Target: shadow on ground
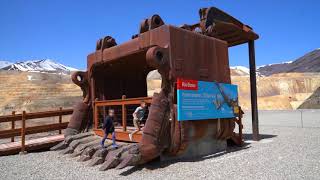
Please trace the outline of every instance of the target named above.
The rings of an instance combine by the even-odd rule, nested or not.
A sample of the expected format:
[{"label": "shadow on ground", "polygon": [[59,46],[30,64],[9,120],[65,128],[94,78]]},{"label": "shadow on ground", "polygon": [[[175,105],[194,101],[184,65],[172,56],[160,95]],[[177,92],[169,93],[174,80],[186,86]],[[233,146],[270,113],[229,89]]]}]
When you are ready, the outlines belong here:
[{"label": "shadow on ground", "polygon": [[[260,140],[265,139],[267,139],[277,137],[277,135],[263,134],[258,135],[260,136]],[[243,137],[244,141],[249,140],[253,140],[253,135],[251,134],[243,134]]]},{"label": "shadow on ground", "polygon": [[[235,152],[245,150],[251,147],[250,145],[251,143],[246,142],[241,146],[237,146],[233,143],[228,142],[228,146],[226,151],[218,153],[211,155],[200,157],[188,159],[180,159],[165,161],[160,161],[160,158],[156,159],[153,161],[149,163],[143,165],[135,166],[121,173],[120,175],[125,176],[129,175],[137,171],[139,171],[145,168],[151,170],[153,170],[167,167],[171,165],[172,164],[179,162],[196,162],[214,158],[222,156],[232,152]],[[273,138],[277,136],[278,135],[260,134],[260,140],[264,139]],[[252,140],[252,134],[243,134],[243,137],[244,141],[251,140]]]}]

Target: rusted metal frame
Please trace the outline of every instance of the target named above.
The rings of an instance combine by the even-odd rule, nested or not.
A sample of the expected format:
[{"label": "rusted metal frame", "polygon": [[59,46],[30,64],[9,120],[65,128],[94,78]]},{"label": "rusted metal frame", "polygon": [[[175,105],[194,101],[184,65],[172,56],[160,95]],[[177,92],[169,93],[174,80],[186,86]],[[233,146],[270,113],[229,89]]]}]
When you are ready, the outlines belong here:
[{"label": "rusted metal frame", "polygon": [[152,97],[148,97],[132,98],[128,98],[127,100],[124,94],[122,97],[122,99],[111,100],[101,101],[95,101],[94,104],[94,129],[97,130],[98,128],[98,107],[101,106],[122,106],[122,125],[123,131],[126,131],[127,129],[127,120],[126,105],[140,104],[142,100],[143,101],[147,103],[151,103]]},{"label": "rusted metal frame", "polygon": [[239,141],[241,144],[242,146],[243,142],[243,135],[242,131],[243,127],[242,120],[242,116],[239,116],[238,129],[239,127]]},{"label": "rusted metal frame", "polygon": [[[11,130],[14,130],[15,128],[15,120],[12,120],[11,123]],[[11,142],[14,142],[14,138],[16,137],[12,136],[11,138]],[[12,111],[12,115],[14,118],[15,114],[15,111]]]},{"label": "rusted metal frame", "polygon": [[[127,129],[127,114],[126,105],[124,104],[122,104],[122,121],[123,131],[126,131]],[[126,98],[126,97],[124,94],[122,97],[122,100],[125,100]]]},{"label": "rusted metal frame", "polygon": [[[116,140],[119,141],[129,141],[132,142],[132,141],[130,141],[129,136],[128,134],[132,132],[128,131],[123,131],[123,130],[121,127],[120,129],[116,128],[115,130],[116,134]],[[134,142],[141,142],[142,137],[142,133],[140,132],[138,132],[133,135],[133,143]],[[95,134],[101,137],[105,136],[104,135],[104,134],[103,130],[99,129],[95,129],[97,130],[94,130]],[[112,135],[110,133],[107,138],[110,139],[112,139]]]},{"label": "rusted metal frame", "polygon": [[232,30],[230,31],[218,33],[214,36],[220,37],[224,39],[227,39],[232,38],[238,36],[240,36],[238,35],[242,33],[238,33],[240,32],[236,30]]},{"label": "rusted metal frame", "polygon": [[230,43],[228,43],[228,47],[231,47],[239,45],[246,43],[248,43],[248,40],[241,39],[241,40]]},{"label": "rusted metal frame", "polygon": [[243,145],[243,135],[242,131],[243,127],[242,120],[243,115],[242,112],[243,112],[240,106],[239,107],[238,120],[236,122],[238,125],[238,132],[239,130],[238,139],[239,145]]},{"label": "rusted metal frame", "polygon": [[241,37],[241,35],[237,35],[233,36],[230,36],[225,38],[226,41],[229,42],[233,42],[246,41],[245,38]]},{"label": "rusted metal frame", "polygon": [[253,139],[253,140],[257,141],[260,139],[259,136],[259,131],[258,114],[257,95],[256,76],[255,54],[254,40],[250,40],[248,44],[249,52],[249,59],[250,77],[250,83],[251,101],[251,105],[252,121]]},{"label": "rusted metal frame", "polygon": [[135,98],[121,99],[114,100],[100,101],[96,101],[95,104],[97,106],[111,106],[124,105],[128,105],[139,104],[142,102],[140,101],[145,101],[147,103],[151,103],[152,97],[143,97],[139,98]]},{"label": "rusted metal frame", "polygon": [[219,26],[224,28],[225,29],[234,29],[239,32],[241,36],[245,36],[245,38],[243,39],[250,40],[255,40],[259,38],[259,36],[255,33],[252,31],[252,29],[247,26],[243,25],[242,26],[238,26],[234,24],[229,22],[218,21],[214,22]]},{"label": "rusted metal frame", "polygon": [[94,129],[98,129],[98,105],[95,100],[94,105]]},{"label": "rusted metal frame", "polygon": [[[97,58],[96,60],[92,65],[94,66],[95,63],[108,62],[112,62],[117,61],[117,60],[130,55],[141,52],[141,51],[145,51],[145,49],[140,47],[139,40],[139,38],[137,38],[120,45],[119,45],[106,49],[102,52],[102,56]],[[89,68],[91,68],[90,66]]]},{"label": "rusted metal frame", "polygon": [[[258,38],[259,36],[252,31],[252,29],[244,25],[242,26],[241,27],[229,22],[217,21],[216,20],[215,28],[218,29],[219,33],[215,34],[208,34],[209,36],[213,36],[219,39],[226,40],[224,41],[228,41],[228,46],[230,47],[241,44],[246,43],[250,40],[254,40]],[[234,36],[233,38],[228,37],[224,37],[227,33],[229,37],[230,36],[235,33],[236,31],[238,34],[238,36]],[[230,33],[230,31],[229,29],[233,29],[231,31],[234,31],[234,33]]]},{"label": "rusted metal frame", "polygon": [[[121,59],[131,55],[137,54],[145,51],[145,52],[151,47],[146,47],[148,48],[142,48],[137,50],[133,49],[135,50],[127,50],[128,53],[122,55],[122,54],[119,55],[112,58],[113,57],[109,57],[107,56],[105,57],[109,59],[101,59],[96,62],[92,65],[93,67],[92,71],[93,70],[94,72],[94,66],[98,66],[98,64],[111,64],[115,62],[119,62],[119,59]],[[107,50],[109,50],[108,48]]]},{"label": "rusted metal frame", "polygon": [[23,111],[22,116],[22,121],[21,136],[21,153],[24,153],[25,151],[25,143],[26,127],[26,113],[27,112]]},{"label": "rusted metal frame", "polygon": [[91,101],[94,115],[93,119],[94,117],[94,127],[92,128],[97,129],[97,115],[98,115],[96,104],[96,99],[95,84],[95,80],[92,75],[92,71],[90,74],[91,74],[90,82],[91,86],[91,96],[92,100]]}]

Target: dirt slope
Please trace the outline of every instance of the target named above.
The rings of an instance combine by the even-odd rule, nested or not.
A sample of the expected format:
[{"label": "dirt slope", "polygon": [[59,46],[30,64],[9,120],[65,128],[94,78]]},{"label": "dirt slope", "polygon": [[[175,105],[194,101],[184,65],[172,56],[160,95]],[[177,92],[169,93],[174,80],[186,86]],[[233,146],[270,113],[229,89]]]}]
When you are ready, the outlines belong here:
[{"label": "dirt slope", "polygon": [[10,114],[14,110],[18,112],[25,110],[29,112],[57,109],[59,107],[68,108],[72,107],[75,102],[81,100],[82,93],[79,87],[72,83],[69,75],[63,75],[43,73],[22,72],[14,71],[0,71],[0,115],[6,114]]}]

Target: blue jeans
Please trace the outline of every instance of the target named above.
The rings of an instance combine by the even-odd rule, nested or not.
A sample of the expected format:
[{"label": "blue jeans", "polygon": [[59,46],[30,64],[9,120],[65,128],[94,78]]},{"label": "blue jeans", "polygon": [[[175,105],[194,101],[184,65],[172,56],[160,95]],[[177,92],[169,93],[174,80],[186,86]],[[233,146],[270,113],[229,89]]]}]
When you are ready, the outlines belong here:
[{"label": "blue jeans", "polygon": [[[108,132],[104,130],[104,136],[101,142],[101,144],[104,148],[105,139],[106,140],[108,135],[109,135],[110,132]],[[112,145],[116,145],[115,140],[115,132],[112,132]]]}]

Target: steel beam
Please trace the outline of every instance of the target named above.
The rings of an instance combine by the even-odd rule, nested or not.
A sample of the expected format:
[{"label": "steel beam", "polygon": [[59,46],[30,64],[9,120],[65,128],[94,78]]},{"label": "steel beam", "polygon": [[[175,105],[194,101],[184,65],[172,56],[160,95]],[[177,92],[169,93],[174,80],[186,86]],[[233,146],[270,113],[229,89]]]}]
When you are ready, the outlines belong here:
[{"label": "steel beam", "polygon": [[259,131],[258,114],[257,95],[256,76],[255,54],[255,49],[254,42],[255,41],[251,40],[248,42],[249,54],[249,58],[250,76],[250,84],[251,100],[251,104],[252,122],[253,140],[257,141],[260,139],[259,136]]}]

